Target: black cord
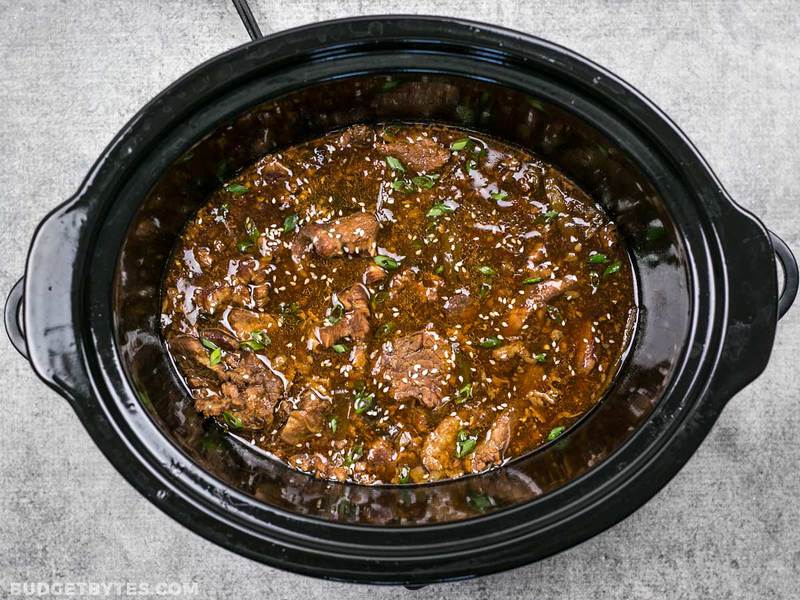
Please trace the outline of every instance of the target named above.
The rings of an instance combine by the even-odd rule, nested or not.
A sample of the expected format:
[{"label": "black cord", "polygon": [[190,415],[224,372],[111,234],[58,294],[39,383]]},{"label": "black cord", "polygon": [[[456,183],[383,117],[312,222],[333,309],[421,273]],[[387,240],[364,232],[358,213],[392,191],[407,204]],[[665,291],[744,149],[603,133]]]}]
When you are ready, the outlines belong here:
[{"label": "black cord", "polygon": [[250,37],[254,41],[264,37],[253,15],[247,0],[232,0],[237,12],[243,23]]}]

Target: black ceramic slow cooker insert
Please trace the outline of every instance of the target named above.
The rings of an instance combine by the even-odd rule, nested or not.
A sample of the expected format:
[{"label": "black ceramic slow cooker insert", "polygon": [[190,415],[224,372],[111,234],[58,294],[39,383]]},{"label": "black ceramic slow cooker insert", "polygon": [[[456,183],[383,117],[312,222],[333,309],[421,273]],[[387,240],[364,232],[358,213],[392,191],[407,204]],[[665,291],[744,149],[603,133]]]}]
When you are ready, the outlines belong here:
[{"label": "black ceramic slow cooker insert", "polygon": [[[778,321],[797,293],[798,267],[786,245],[731,200],[699,154],[679,130],[642,95],[610,73],[562,47],[512,31],[466,21],[429,17],[365,17],[315,24],[259,39],[213,59],[178,80],[140,111],[103,152],[78,192],[41,222],[32,241],[25,276],[10,293],[5,316],[9,336],[44,381],[67,399],[102,452],[141,493],[181,523],[220,545],[267,564],[309,575],[351,581],[416,585],[489,573],[538,560],[582,541],[617,522],[648,500],[679,470],[702,441],[728,400],[764,370]],[[181,227],[221,181],[265,153],[356,123],[393,120],[441,122],[461,126],[525,147],[558,166],[602,203],[617,223],[629,247],[638,280],[639,322],[625,365],[603,401],[560,440],[488,473],[426,485],[373,487],[317,480],[255,454],[199,417],[168,356],[159,333],[161,275]],[[784,271],[784,290],[779,294],[776,255]]]}]

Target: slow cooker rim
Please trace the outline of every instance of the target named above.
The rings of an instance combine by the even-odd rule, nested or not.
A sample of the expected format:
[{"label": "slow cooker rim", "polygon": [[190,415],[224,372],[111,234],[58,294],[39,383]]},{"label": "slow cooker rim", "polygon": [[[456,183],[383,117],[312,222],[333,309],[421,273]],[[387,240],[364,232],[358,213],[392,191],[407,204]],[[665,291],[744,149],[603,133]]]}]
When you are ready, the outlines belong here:
[{"label": "slow cooker rim", "polygon": [[[112,150],[113,150],[114,142],[112,142],[112,146],[110,146],[104,154],[100,161],[98,163],[99,167],[100,167],[104,166],[100,163],[103,163],[108,160]],[[243,50],[242,48],[238,48],[240,49],[233,50],[220,57],[217,57],[217,59],[212,59],[212,63],[213,62],[226,56],[234,56],[236,52]],[[84,189],[84,197],[92,191],[91,188],[91,184]],[[308,29],[312,29],[312,30],[317,27],[321,27],[321,25],[315,25],[313,26],[308,26],[307,25]],[[142,113],[145,113],[150,106],[149,104],[148,106],[143,109]],[[362,20],[375,20],[375,18],[366,18]],[[172,88],[178,84],[174,84],[170,88],[166,88],[169,90],[174,89]],[[721,189],[717,184],[717,191],[721,191]],[[431,527],[438,527],[436,526],[425,526],[426,528]],[[708,168],[704,164],[701,166],[704,166],[706,170]],[[404,529],[404,531],[409,531],[408,529]],[[362,527],[360,526],[351,526],[354,527]],[[246,45],[251,47],[251,44]],[[484,26],[484,29],[491,29],[489,28],[485,28]],[[195,74],[196,71],[191,72]],[[485,518],[490,518],[491,516],[490,514],[490,516]],[[323,24],[326,25],[332,25],[330,24]],[[83,348],[84,351],[87,348]],[[297,518],[297,515],[295,515],[295,518]],[[97,391],[102,391],[100,390],[94,390]],[[166,94],[166,89],[165,91],[164,93]],[[302,28],[300,29],[304,29],[306,28]],[[288,32],[286,33],[290,33],[292,32]],[[257,43],[261,43],[263,42],[259,42]],[[713,175],[712,178],[713,180]]]}]

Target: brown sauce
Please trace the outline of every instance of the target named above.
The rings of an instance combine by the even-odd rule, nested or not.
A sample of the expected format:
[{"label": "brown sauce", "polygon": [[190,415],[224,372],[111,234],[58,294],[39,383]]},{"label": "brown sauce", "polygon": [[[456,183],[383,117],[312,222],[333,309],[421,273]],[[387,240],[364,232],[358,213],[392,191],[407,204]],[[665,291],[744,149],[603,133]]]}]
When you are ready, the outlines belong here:
[{"label": "brown sauce", "polygon": [[199,410],[291,466],[323,477],[367,483],[417,483],[484,471],[555,439],[599,401],[619,366],[633,324],[635,308],[632,270],[614,225],[596,204],[561,172],[524,151],[471,132],[437,125],[355,126],[268,156],[224,184],[187,225],[168,265],[163,292],[162,329],[168,346]]}]

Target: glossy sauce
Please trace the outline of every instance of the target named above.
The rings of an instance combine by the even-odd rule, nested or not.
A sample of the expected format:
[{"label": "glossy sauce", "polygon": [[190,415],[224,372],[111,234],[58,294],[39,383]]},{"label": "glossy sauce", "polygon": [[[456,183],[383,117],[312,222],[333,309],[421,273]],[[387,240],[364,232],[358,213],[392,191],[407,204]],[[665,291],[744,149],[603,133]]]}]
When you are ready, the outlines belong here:
[{"label": "glossy sauce", "polygon": [[164,281],[162,323],[164,336],[200,412],[223,421],[228,428],[294,467],[324,477],[368,483],[417,483],[484,471],[557,438],[600,399],[620,364],[635,318],[633,275],[614,225],[590,198],[559,171],[520,149],[463,130],[433,125],[355,126],[263,158],[223,186],[187,225],[174,252]]}]

